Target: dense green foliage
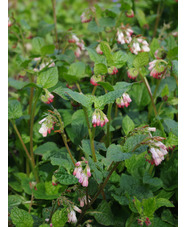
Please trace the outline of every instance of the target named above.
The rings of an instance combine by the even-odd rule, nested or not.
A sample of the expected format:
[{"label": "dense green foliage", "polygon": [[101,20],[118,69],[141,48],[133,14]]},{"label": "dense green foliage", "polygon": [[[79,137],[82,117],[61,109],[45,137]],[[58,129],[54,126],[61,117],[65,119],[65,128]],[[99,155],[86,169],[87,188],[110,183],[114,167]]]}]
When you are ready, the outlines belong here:
[{"label": "dense green foliage", "polygon": [[[9,167],[8,226],[27,227],[98,226],[130,227],[143,226],[166,227],[177,226],[178,210],[178,74],[177,2],[173,0],[122,0],[118,1],[52,0],[34,1],[9,1],[9,101],[8,105],[9,133]],[[82,183],[77,173],[81,167],[84,169]]]}]

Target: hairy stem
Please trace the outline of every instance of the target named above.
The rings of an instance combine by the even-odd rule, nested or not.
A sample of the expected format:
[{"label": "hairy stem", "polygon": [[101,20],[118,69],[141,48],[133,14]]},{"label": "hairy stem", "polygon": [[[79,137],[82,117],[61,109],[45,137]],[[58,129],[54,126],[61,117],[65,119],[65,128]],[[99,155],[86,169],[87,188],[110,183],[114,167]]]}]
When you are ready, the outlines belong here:
[{"label": "hairy stem", "polygon": [[87,124],[90,141],[90,143],[92,154],[92,155],[94,162],[97,162],[96,154],[95,153],[94,140],[94,136],[91,129],[88,116],[87,110],[84,106],[83,109],[85,117]]},{"label": "hairy stem", "polygon": [[54,27],[55,32],[56,46],[57,49],[58,47],[58,41],[57,28],[57,24],[56,9],[56,0],[52,0],[53,13],[54,23],[55,29]]},{"label": "hairy stem", "polygon": [[39,181],[39,179],[38,174],[35,168],[35,163],[33,159],[32,161],[32,158],[29,153],[25,145],[19,132],[16,125],[12,120],[11,122],[16,133],[22,145],[28,159],[29,160],[32,167],[35,178],[38,183]]},{"label": "hairy stem", "polygon": [[108,120],[107,127],[107,148],[110,144],[110,138],[111,140],[110,136],[111,138],[110,134],[110,130],[111,118],[112,104],[111,102],[108,106],[107,116],[109,121]]},{"label": "hairy stem", "polygon": [[144,78],[140,72],[140,75],[142,79],[142,80],[144,83],[147,89],[148,93],[150,97],[154,112],[154,113],[159,125],[164,137],[166,137],[166,134],[165,134],[163,126],[161,122],[158,118],[158,114],[154,101],[150,87],[148,82],[145,76]]}]

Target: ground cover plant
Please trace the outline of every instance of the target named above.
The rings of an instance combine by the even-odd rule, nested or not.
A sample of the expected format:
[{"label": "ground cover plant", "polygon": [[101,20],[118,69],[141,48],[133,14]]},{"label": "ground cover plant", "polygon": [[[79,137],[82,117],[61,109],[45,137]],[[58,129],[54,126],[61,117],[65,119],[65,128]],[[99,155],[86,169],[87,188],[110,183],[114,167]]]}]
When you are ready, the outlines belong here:
[{"label": "ground cover plant", "polygon": [[9,95],[8,110],[9,128],[8,209],[8,226],[26,227],[99,226],[131,227],[142,226],[167,227],[177,226],[178,195],[178,123],[178,60],[177,1],[148,0],[92,1],[53,0],[37,1],[9,1],[9,18],[8,22],[9,38]]}]

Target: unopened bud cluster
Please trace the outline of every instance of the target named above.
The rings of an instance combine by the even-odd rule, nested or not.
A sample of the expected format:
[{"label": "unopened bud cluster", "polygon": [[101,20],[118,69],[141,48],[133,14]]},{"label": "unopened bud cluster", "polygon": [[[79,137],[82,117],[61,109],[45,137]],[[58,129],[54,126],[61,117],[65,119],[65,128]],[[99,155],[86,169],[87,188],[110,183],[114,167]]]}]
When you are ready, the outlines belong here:
[{"label": "unopened bud cluster", "polygon": [[127,11],[126,10],[125,14],[127,17],[132,18],[134,17],[134,11],[131,9]]},{"label": "unopened bud cluster", "polygon": [[108,68],[108,73],[111,75],[116,75],[118,73],[118,69],[114,66],[110,66],[112,67]]},{"label": "unopened bud cluster", "polygon": [[167,67],[168,66],[164,63],[166,62],[162,60],[153,60],[153,61],[149,63],[149,68],[148,68],[150,71],[150,76],[151,76],[157,79],[161,79],[162,77],[162,75],[163,77],[166,71]]},{"label": "unopened bud cluster", "polygon": [[41,96],[41,101],[47,104],[49,104],[53,102],[54,96],[46,89],[44,89],[45,93],[46,94]]},{"label": "unopened bud cluster", "polygon": [[104,76],[102,75],[93,75],[90,79],[90,83],[95,86],[96,86],[100,85],[97,83],[100,82],[104,80]]},{"label": "unopened bud cluster", "polygon": [[102,127],[109,121],[107,117],[100,109],[96,109],[93,114],[92,117],[92,121],[93,127],[100,126]]},{"label": "unopened bud cluster", "polygon": [[130,68],[127,72],[128,77],[131,79],[135,80],[137,77],[139,73],[137,69],[135,68]]},{"label": "unopened bud cluster", "polygon": [[120,108],[128,107],[130,103],[131,102],[132,102],[131,98],[130,97],[127,93],[123,93],[123,95],[119,98],[116,99],[116,105]]},{"label": "unopened bud cluster", "polygon": [[146,226],[150,226],[151,224],[150,220],[147,216],[146,218],[142,218],[137,220],[138,221],[138,225],[143,226],[144,222]]},{"label": "unopened bud cluster", "polygon": [[89,168],[88,161],[86,161],[84,157],[82,157],[82,161],[78,161],[75,165],[76,166],[74,170],[73,174],[78,180],[79,178],[79,183],[81,183],[83,187],[88,187],[88,178],[91,177],[90,166]]}]

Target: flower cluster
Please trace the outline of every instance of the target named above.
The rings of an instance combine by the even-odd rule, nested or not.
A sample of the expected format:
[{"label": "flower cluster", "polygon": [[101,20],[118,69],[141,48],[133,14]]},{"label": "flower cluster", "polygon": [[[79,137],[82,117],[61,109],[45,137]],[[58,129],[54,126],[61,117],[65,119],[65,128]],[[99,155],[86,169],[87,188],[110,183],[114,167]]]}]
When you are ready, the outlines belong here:
[{"label": "flower cluster", "polygon": [[75,56],[78,57],[81,55],[83,49],[84,50],[85,50],[84,41],[79,39],[76,35],[72,34],[71,38],[67,41],[70,43],[74,43],[76,46],[75,52]]},{"label": "flower cluster", "polygon": [[91,177],[90,166],[89,168],[88,161],[87,162],[83,156],[82,159],[84,161],[79,161],[74,165],[76,166],[73,173],[74,176],[79,179],[79,183],[81,183],[83,187],[87,187],[88,185],[88,178]]},{"label": "flower cluster", "polygon": [[111,75],[116,75],[118,73],[118,69],[116,67],[112,66],[109,68],[108,69],[108,73]]},{"label": "flower cluster", "polygon": [[131,35],[133,34],[133,30],[132,29],[127,27],[121,26],[121,29],[118,29],[117,32],[117,42],[121,44],[125,44],[125,43],[129,44],[132,40],[132,39]]},{"label": "flower cluster", "polygon": [[132,18],[134,17],[134,11],[131,9],[127,11],[126,10],[125,14],[127,17]]},{"label": "flower cluster", "polygon": [[109,121],[107,117],[101,110],[97,109],[96,109],[93,114],[92,117],[92,121],[93,127],[100,126],[102,127]]},{"label": "flower cluster", "polygon": [[153,160],[156,166],[157,166],[164,160],[164,156],[167,154],[168,154],[166,146],[161,142],[159,141],[155,142],[154,140],[151,144],[151,147],[149,151],[152,155]]},{"label": "flower cluster", "polygon": [[95,86],[98,86],[98,82],[103,81],[104,80],[104,76],[100,75],[93,75],[90,80],[90,83]]},{"label": "flower cluster", "polygon": [[92,19],[93,13],[95,13],[95,7],[91,7],[87,9],[86,10],[86,11],[82,13],[81,18],[81,22],[84,23],[89,23]]},{"label": "flower cluster", "polygon": [[135,68],[130,68],[127,72],[128,77],[131,79],[135,80],[137,77],[139,73],[137,69]]},{"label": "flower cluster", "polygon": [[[78,199],[80,203],[80,207],[84,207],[84,205],[87,205],[87,201],[86,196],[82,196],[84,197],[79,197]],[[88,201],[89,202],[90,202],[89,198]]]},{"label": "flower cluster", "polygon": [[146,226],[150,226],[151,224],[150,220],[147,216],[145,219],[138,219],[138,225],[143,226],[144,222],[146,225]]},{"label": "flower cluster", "polygon": [[42,95],[41,97],[41,101],[47,104],[49,104],[53,102],[54,97],[47,89],[43,89],[45,90],[45,95]]},{"label": "flower cluster", "polygon": [[73,206],[70,210],[70,212],[68,214],[68,222],[71,223],[75,223],[73,224],[77,223],[76,211],[75,213],[76,210],[77,212],[80,213],[82,212],[81,209],[80,210],[77,206]]},{"label": "flower cluster", "polygon": [[116,99],[116,104],[119,108],[123,108],[125,107],[123,106],[128,107],[131,101],[132,101],[130,97],[127,93],[123,93],[122,97]]},{"label": "flower cluster", "polygon": [[146,40],[143,39],[145,38],[140,37],[138,38],[134,38],[132,42],[131,42],[132,44],[130,46],[130,51],[135,54],[137,55],[139,51],[140,52],[149,52],[150,50],[149,45]]},{"label": "flower cluster", "polygon": [[42,137],[46,137],[48,132],[50,134],[52,129],[53,131],[54,129],[54,127],[55,123],[53,117],[50,115],[48,115],[48,116],[40,121],[39,124],[41,124],[41,128],[39,129],[39,133],[40,133],[44,136]]},{"label": "flower cluster", "polygon": [[158,79],[162,78],[162,77],[164,74],[167,68],[165,64],[165,61],[161,60],[153,60],[153,61],[149,63],[149,68],[148,68],[151,72],[150,71],[150,76],[154,77],[154,78]]}]

